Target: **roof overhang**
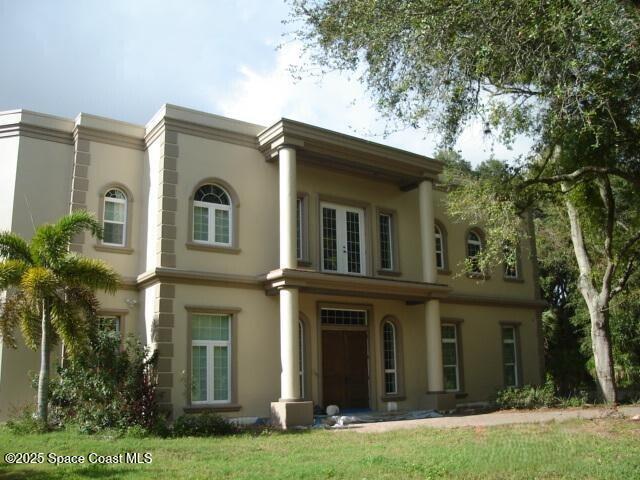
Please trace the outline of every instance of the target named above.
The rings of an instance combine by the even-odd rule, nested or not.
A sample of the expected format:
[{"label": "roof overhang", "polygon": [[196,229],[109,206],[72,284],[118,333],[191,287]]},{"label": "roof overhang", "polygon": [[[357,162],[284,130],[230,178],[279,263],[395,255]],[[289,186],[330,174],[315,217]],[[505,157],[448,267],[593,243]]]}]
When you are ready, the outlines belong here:
[{"label": "roof overhang", "polygon": [[397,184],[401,189],[409,189],[414,187],[421,181],[425,179],[435,180],[442,169],[443,163],[432,158],[306,124],[284,118],[258,134],[258,145],[268,162],[277,159],[278,149],[285,145],[295,147],[300,161],[328,168],[364,175]]},{"label": "roof overhang", "polygon": [[451,290],[448,286],[440,284],[384,279],[351,275],[323,273],[315,271],[299,269],[279,269],[270,272],[262,277],[265,290],[268,295],[275,295],[281,288],[297,288],[304,293],[313,293],[329,295],[393,299],[412,303],[443,298],[447,296]]}]

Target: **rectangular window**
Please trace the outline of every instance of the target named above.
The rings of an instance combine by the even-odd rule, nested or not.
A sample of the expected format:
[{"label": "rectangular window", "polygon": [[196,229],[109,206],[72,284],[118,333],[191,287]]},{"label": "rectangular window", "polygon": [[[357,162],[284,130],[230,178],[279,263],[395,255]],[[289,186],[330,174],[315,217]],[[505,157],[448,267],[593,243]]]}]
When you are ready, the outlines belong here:
[{"label": "rectangular window", "polygon": [[379,229],[380,253],[381,269],[386,270],[394,270],[393,260],[392,216],[388,214],[379,214]]},{"label": "rectangular window", "polygon": [[298,260],[303,260],[303,198],[298,197],[296,203],[296,254]]},{"label": "rectangular window", "polygon": [[104,222],[103,243],[111,245],[116,245],[123,246],[125,243],[126,204],[123,200],[111,198],[106,198],[104,204]]},{"label": "rectangular window", "polygon": [[367,326],[367,312],[364,310],[336,309],[326,308],[322,308],[320,313],[321,317],[321,324],[354,326]]},{"label": "rectangular window", "polygon": [[110,331],[116,333],[117,337],[121,335],[121,318],[118,316],[98,316],[98,322],[99,328],[106,331]]},{"label": "rectangular window", "polygon": [[504,277],[510,279],[518,279],[519,275],[517,261],[517,255],[516,250],[505,247],[504,252],[506,260],[504,266]]},{"label": "rectangular window", "polygon": [[458,344],[457,327],[455,324],[443,324],[441,327],[443,366],[444,387],[445,391],[457,391],[460,389]]},{"label": "rectangular window", "polygon": [[322,258],[321,264],[324,271],[353,274],[365,274],[364,260],[365,256],[364,219],[364,211],[361,209],[336,205],[323,204],[321,208]]},{"label": "rectangular window", "polygon": [[397,379],[396,342],[395,326],[389,322],[385,322],[383,329],[383,349],[384,371],[384,385],[386,394],[398,394]]},{"label": "rectangular window", "polygon": [[230,401],[231,379],[231,316],[227,314],[193,314],[191,320],[192,349],[191,354],[191,399],[193,403],[224,403]]},{"label": "rectangular window", "polygon": [[503,355],[503,366],[505,386],[510,387],[515,387],[519,385],[518,370],[518,360],[516,328],[513,326],[502,326],[502,333]]},{"label": "rectangular window", "polygon": [[206,202],[194,202],[193,213],[193,241],[203,242],[220,245],[231,245],[231,211],[228,205],[216,205]]}]

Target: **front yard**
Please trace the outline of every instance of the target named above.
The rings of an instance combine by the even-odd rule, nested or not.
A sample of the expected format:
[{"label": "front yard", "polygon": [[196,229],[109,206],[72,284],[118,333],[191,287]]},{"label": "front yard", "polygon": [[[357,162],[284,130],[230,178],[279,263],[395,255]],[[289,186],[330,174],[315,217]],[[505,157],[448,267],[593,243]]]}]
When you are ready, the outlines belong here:
[{"label": "front yard", "polygon": [[[550,424],[450,429],[430,429],[403,430],[378,434],[367,434],[354,432],[318,431],[283,434],[279,433],[247,434],[223,438],[186,438],[174,439],[91,436],[68,432],[18,436],[0,427],[0,452],[3,459],[7,452],[43,452],[46,463],[38,465],[9,465],[0,459],[0,478],[14,479],[127,478],[153,479],[204,478],[260,479],[269,478],[346,478],[350,479],[377,478],[405,479],[456,478],[492,479],[521,478],[640,478],[640,424],[626,419],[577,420]],[[152,453],[152,463],[107,465],[55,465],[47,463],[50,451],[59,456],[97,454],[111,456],[127,452]]]}]

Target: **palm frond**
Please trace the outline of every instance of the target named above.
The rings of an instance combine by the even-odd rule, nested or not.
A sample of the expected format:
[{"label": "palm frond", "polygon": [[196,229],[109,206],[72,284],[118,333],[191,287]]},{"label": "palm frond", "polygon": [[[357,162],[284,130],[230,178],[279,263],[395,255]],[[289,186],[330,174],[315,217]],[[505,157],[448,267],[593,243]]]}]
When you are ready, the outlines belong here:
[{"label": "palm frond", "polygon": [[4,290],[11,286],[15,286],[20,284],[22,276],[28,268],[28,264],[24,261],[20,259],[8,259],[0,262],[0,290]]},{"label": "palm frond", "polygon": [[102,228],[95,216],[85,211],[77,211],[59,218],[58,223],[42,225],[38,228],[31,242],[31,251],[33,255],[37,257],[40,262],[54,266],[65,257],[69,244],[75,235],[87,230],[94,236],[102,239]]},{"label": "palm frond", "polygon": [[95,322],[99,305],[97,298],[91,289],[83,287],[65,289],[64,298],[56,297],[52,305],[52,325],[56,333],[65,344],[66,350],[70,356],[75,357],[85,352],[88,348],[91,329]]},{"label": "palm frond", "polygon": [[21,260],[27,263],[31,263],[32,261],[29,246],[26,241],[16,234],[12,232],[0,232],[0,258],[4,258],[10,260]]},{"label": "palm frond", "polygon": [[27,268],[22,275],[20,281],[20,288],[28,295],[34,298],[42,299],[52,295],[58,286],[58,280],[55,275],[50,269],[39,266]]},{"label": "palm frond", "polygon": [[8,295],[0,304],[0,336],[5,344],[13,348],[17,348],[17,344],[15,334],[16,329],[20,325],[23,305],[23,297],[22,293],[18,291]]},{"label": "palm frond", "polygon": [[86,287],[92,290],[102,290],[108,293],[115,293],[120,285],[120,276],[109,265],[99,259],[95,259],[69,254],[59,266],[57,270],[58,276],[66,283],[72,286],[79,286]]},{"label": "palm frond", "polygon": [[36,303],[32,301],[29,297],[25,295],[23,304],[20,308],[20,326],[26,345],[35,351],[38,348],[40,343],[42,330],[41,331],[42,323],[41,313]]}]

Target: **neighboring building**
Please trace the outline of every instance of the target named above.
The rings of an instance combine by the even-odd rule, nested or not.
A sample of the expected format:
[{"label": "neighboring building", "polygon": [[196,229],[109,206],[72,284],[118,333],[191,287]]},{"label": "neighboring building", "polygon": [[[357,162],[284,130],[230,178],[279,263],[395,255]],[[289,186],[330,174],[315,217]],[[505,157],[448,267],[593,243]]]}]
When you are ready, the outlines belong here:
[{"label": "neighboring building", "polygon": [[[175,417],[187,412],[214,411],[237,417],[275,415],[286,426],[311,421],[312,406],[338,405],[344,409],[404,410],[488,401],[503,386],[540,382],[542,369],[540,313],[534,251],[521,244],[517,264],[494,270],[486,281],[453,274],[462,260],[483,247],[482,228],[454,223],[445,216],[442,192],[432,186],[443,166],[433,159],[286,119],[267,128],[166,104],[145,127],[84,114],[72,120],[21,110],[0,113],[0,228],[30,237],[36,224],[53,221],[72,210],[87,209],[104,221],[105,236],[101,242],[85,235],[76,239],[70,250],[107,261],[123,276],[124,284],[115,296],[101,296],[105,319],[123,334],[134,334],[159,350],[159,395],[161,405]],[[27,371],[38,371],[38,355],[23,348],[14,351],[3,345],[0,358],[0,417],[6,418],[13,409],[34,399]]]}]

